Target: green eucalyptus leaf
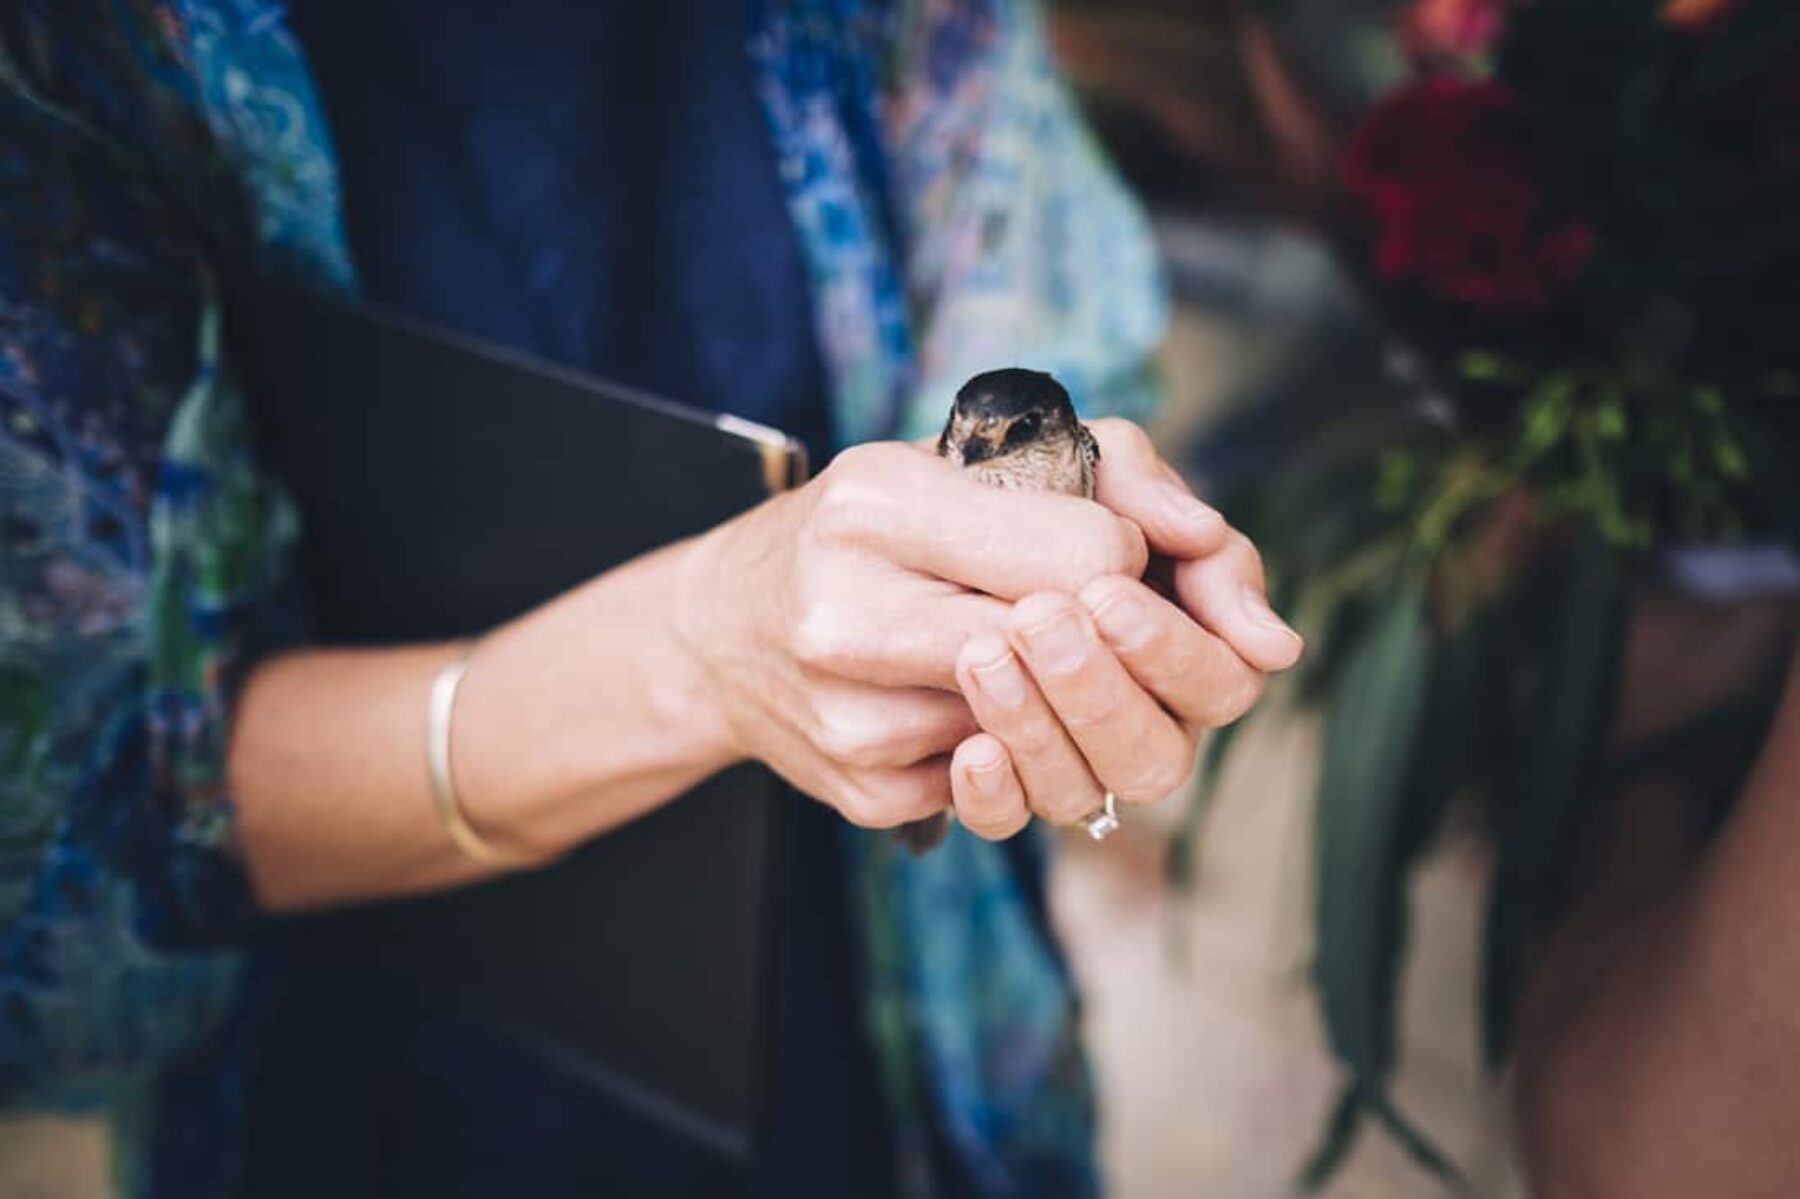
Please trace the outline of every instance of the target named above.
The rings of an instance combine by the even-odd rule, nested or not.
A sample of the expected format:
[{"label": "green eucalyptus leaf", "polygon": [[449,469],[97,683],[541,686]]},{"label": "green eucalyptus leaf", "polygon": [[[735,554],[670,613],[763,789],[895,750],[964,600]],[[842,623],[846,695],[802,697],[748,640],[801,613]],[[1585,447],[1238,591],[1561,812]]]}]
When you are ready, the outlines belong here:
[{"label": "green eucalyptus leaf", "polygon": [[1494,695],[1498,623],[1492,610],[1483,607],[1472,614],[1461,628],[1443,640],[1433,658],[1426,710],[1408,794],[1401,811],[1399,850],[1402,866],[1409,864],[1428,847],[1437,834],[1450,801],[1461,788],[1477,780],[1486,764],[1485,752],[1491,733],[1491,700]]},{"label": "green eucalyptus leaf", "polygon": [[1351,651],[1359,642],[1370,622],[1372,607],[1363,597],[1351,597],[1334,604],[1316,626],[1307,629],[1307,651],[1296,668],[1295,685],[1302,704],[1314,705],[1327,701]]},{"label": "green eucalyptus leaf", "polygon": [[1415,570],[1401,574],[1384,609],[1350,652],[1332,690],[1324,722],[1324,743],[1317,812],[1316,973],[1328,1040],[1365,1102],[1372,1105],[1384,1088],[1394,1055],[1394,993],[1404,932],[1403,812],[1422,728],[1432,657],[1423,574]]},{"label": "green eucalyptus leaf", "polygon": [[1376,488],[1377,505],[1383,509],[1394,510],[1402,508],[1414,495],[1418,473],[1418,464],[1415,456],[1406,450],[1396,449],[1384,453],[1379,460]]},{"label": "green eucalyptus leaf", "polygon": [[1540,592],[1522,616],[1522,625],[1545,632],[1530,684],[1519,689],[1520,706],[1509,737],[1514,765],[1496,783],[1498,859],[1487,915],[1483,988],[1483,1048],[1490,1066],[1500,1064],[1511,1042],[1514,1003],[1530,939],[1558,886],[1590,797],[1612,712],[1625,619],[1625,584],[1615,551],[1591,528],[1576,543],[1557,587]]},{"label": "green eucalyptus leaf", "polygon": [[1307,1192],[1315,1192],[1326,1184],[1342,1164],[1354,1144],[1365,1110],[1355,1082],[1345,1084],[1319,1143],[1303,1168],[1297,1184]]},{"label": "green eucalyptus leaf", "polygon": [[1302,1169],[1296,1184],[1305,1192],[1312,1193],[1323,1188],[1347,1159],[1366,1116],[1373,1115],[1390,1135],[1421,1165],[1432,1173],[1452,1192],[1461,1193],[1467,1189],[1467,1181],[1460,1169],[1381,1092],[1365,1093],[1353,1079],[1344,1085],[1318,1144]]},{"label": "green eucalyptus leaf", "polygon": [[1455,1193],[1466,1191],[1466,1179],[1456,1165],[1398,1110],[1384,1094],[1369,1096],[1368,1106],[1387,1130],[1416,1161],[1427,1168]]},{"label": "green eucalyptus leaf", "polygon": [[1722,429],[1715,434],[1712,447],[1714,463],[1719,473],[1724,479],[1734,482],[1741,482],[1749,477],[1749,466],[1743,448],[1729,432]]},{"label": "green eucalyptus leaf", "polygon": [[1619,388],[1608,388],[1602,392],[1595,414],[1597,435],[1605,441],[1622,441],[1628,430],[1628,421],[1623,393]]},{"label": "green eucalyptus leaf", "polygon": [[1473,382],[1520,383],[1529,377],[1529,372],[1520,366],[1490,351],[1480,350],[1470,350],[1461,355],[1457,362],[1457,368],[1463,377]]},{"label": "green eucalyptus leaf", "polygon": [[1574,382],[1565,376],[1552,376],[1531,393],[1523,405],[1519,443],[1520,458],[1523,465],[1533,462],[1562,440],[1567,430],[1573,409]]}]

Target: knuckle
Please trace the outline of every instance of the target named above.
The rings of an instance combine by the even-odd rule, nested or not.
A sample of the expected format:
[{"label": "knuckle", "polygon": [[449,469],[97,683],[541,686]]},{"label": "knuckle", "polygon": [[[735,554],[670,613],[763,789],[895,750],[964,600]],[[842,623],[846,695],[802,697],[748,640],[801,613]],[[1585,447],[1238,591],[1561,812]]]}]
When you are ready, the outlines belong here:
[{"label": "knuckle", "polygon": [[824,541],[854,541],[866,536],[878,523],[884,493],[866,470],[839,470],[836,463],[820,479],[812,517],[813,531]]},{"label": "knuckle", "polygon": [[1100,807],[1103,797],[1099,792],[1070,794],[1066,792],[1055,796],[1033,797],[1032,810],[1045,819],[1056,825],[1065,826],[1077,823]]},{"label": "knuckle", "polygon": [[1136,422],[1118,417],[1106,417],[1087,422],[1105,443],[1108,449],[1125,457],[1136,459],[1155,455],[1153,444],[1146,430]]},{"label": "knuckle", "polygon": [[827,757],[841,764],[854,768],[871,768],[882,763],[888,746],[884,731],[862,716],[829,708],[821,717],[814,738],[815,746]]},{"label": "knuckle", "polygon": [[1184,756],[1164,755],[1144,764],[1136,775],[1115,789],[1115,794],[1124,802],[1135,804],[1148,804],[1162,801],[1182,788],[1192,771],[1193,756],[1191,751]]},{"label": "knuckle", "polygon": [[1166,607],[1138,581],[1111,575],[1082,591],[1081,600],[1113,653],[1132,665],[1133,673],[1145,681],[1184,678],[1191,667],[1192,650],[1187,638],[1177,635],[1178,626],[1169,620]]},{"label": "knuckle", "polygon": [[1148,565],[1149,555],[1146,537],[1140,528],[1132,521],[1114,517],[1113,522],[1112,568],[1101,572],[1136,577],[1141,576]]},{"label": "knuckle", "polygon": [[1229,550],[1238,563],[1246,578],[1258,586],[1262,584],[1264,577],[1264,566],[1260,552],[1252,541],[1243,533],[1233,529],[1228,538]]},{"label": "knuckle", "polygon": [[879,828],[888,827],[897,822],[886,818],[886,810],[877,797],[862,782],[845,785],[833,800],[833,805],[842,816],[853,825],[864,828]]},{"label": "knuckle", "polygon": [[1139,460],[1156,458],[1156,452],[1148,432],[1136,422],[1121,419],[1116,422],[1120,427],[1115,434],[1121,447],[1133,458]]},{"label": "knuckle", "polygon": [[1148,562],[1148,549],[1145,536],[1136,524],[1094,504],[1087,512],[1087,522],[1083,535],[1072,544],[1077,546],[1074,567],[1079,576],[1074,589],[1103,576],[1115,575],[1135,578],[1141,576]]},{"label": "knuckle", "polygon": [[850,446],[835,455],[831,462],[819,476],[822,482],[844,481],[868,474],[874,471],[885,456],[888,447],[878,442],[866,442]]},{"label": "knuckle", "polygon": [[1128,598],[1135,585],[1135,580],[1116,574],[1105,574],[1094,579],[1081,589],[1077,597],[1092,615],[1119,600]]},{"label": "knuckle", "polygon": [[1044,759],[1059,747],[1062,736],[1061,731],[1047,715],[1037,714],[1018,719],[1015,724],[1003,731],[993,730],[1003,743],[1014,760],[1034,761]]},{"label": "knuckle", "polygon": [[835,605],[814,601],[805,604],[792,628],[789,639],[790,653],[800,665],[829,674],[847,665],[853,656],[853,639],[841,612]]},{"label": "knuckle", "polygon": [[1201,720],[1204,727],[1219,728],[1234,723],[1248,712],[1261,696],[1265,679],[1260,672],[1245,671],[1215,690],[1201,710]]},{"label": "knuckle", "polygon": [[1062,724],[1072,733],[1092,733],[1116,722],[1124,711],[1125,697],[1120,688],[1109,687],[1077,697],[1064,705],[1059,711]]}]

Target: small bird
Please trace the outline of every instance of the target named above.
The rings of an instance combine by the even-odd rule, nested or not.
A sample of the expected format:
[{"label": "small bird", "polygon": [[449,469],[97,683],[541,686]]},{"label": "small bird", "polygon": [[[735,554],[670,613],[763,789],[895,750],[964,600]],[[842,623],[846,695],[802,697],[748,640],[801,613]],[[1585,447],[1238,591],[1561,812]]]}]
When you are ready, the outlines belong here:
[{"label": "small bird", "polygon": [[[980,482],[999,487],[1093,497],[1100,449],[1091,431],[1079,420],[1067,390],[1049,373],[1005,367],[970,378],[958,392],[936,448],[938,455],[962,467]],[[946,812],[898,827],[894,835],[910,850],[919,854],[941,843],[949,826]]]}]

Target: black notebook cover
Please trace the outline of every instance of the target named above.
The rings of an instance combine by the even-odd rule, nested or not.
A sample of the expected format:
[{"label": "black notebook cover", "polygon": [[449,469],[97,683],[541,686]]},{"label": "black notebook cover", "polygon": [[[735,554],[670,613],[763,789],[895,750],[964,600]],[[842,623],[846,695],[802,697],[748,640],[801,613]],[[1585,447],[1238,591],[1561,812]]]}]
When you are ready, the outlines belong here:
[{"label": "black notebook cover", "polygon": [[[322,644],[385,644],[478,634],[629,558],[712,526],[804,475],[800,447],[781,435],[544,365],[340,300],[240,282],[229,297],[231,350],[249,398],[260,454],[296,497],[303,518],[302,567],[313,631]],[[514,1032],[615,1091],[627,1102],[712,1147],[748,1159],[764,1124],[774,1005],[774,932],[780,900],[783,786],[764,768],[746,765],[541,869],[450,892],[308,919],[304,935],[350,969],[375,969]]]}]

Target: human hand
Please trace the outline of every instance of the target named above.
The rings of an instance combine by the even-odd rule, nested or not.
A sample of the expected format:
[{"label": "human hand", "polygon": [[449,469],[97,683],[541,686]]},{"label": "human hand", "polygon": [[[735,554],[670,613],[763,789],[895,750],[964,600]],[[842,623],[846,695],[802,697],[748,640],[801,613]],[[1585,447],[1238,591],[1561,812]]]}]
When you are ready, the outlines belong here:
[{"label": "human hand", "polygon": [[1096,812],[1108,790],[1127,805],[1155,802],[1174,792],[1191,772],[1200,733],[1235,721],[1257,700],[1268,672],[1289,668],[1299,657],[1302,642],[1267,606],[1262,565],[1254,546],[1194,496],[1176,472],[1159,458],[1144,431],[1126,421],[1102,420],[1090,424],[1102,447],[1096,500],[1141,528],[1158,559],[1152,571],[1162,590],[1124,572],[1097,577],[1072,590],[1046,589],[1023,598],[1009,611],[1004,629],[969,638],[958,660],[958,682],[983,729],[955,749],[950,776],[959,819],[977,834],[996,839],[1014,835],[1034,814],[1064,825]]},{"label": "human hand", "polygon": [[708,712],[691,713],[692,720],[713,719],[724,757],[759,757],[797,786],[863,826],[888,827],[930,816],[952,801],[947,755],[977,727],[956,683],[956,658],[967,640],[1006,628],[1010,603],[1037,592],[1074,593],[1098,577],[1137,579],[1149,559],[1140,527],[1091,501],[985,487],[917,446],[876,443],[846,451],[807,486],[771,501],[686,546],[670,615],[677,639],[707,679]]}]

